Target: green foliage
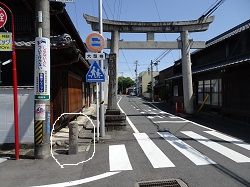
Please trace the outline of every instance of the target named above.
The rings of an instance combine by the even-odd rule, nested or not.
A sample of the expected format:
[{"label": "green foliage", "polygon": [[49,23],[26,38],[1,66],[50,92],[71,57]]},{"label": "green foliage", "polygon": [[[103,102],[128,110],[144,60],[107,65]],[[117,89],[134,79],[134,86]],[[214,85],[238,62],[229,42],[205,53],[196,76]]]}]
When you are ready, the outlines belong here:
[{"label": "green foliage", "polygon": [[120,76],[122,77],[118,77],[118,93],[123,92],[121,93],[126,94],[126,88],[128,88],[132,86],[134,86],[135,82],[136,81],[134,81],[129,77],[124,77]]}]

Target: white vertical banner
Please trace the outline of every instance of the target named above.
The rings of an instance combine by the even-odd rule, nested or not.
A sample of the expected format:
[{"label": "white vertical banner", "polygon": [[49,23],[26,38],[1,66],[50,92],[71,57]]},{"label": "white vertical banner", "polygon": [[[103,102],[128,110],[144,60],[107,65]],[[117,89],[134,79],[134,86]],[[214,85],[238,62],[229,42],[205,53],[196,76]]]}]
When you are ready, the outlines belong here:
[{"label": "white vertical banner", "polygon": [[49,100],[50,98],[50,41],[48,38],[42,37],[36,37],[35,42],[35,67],[34,86],[34,90],[35,100]]}]

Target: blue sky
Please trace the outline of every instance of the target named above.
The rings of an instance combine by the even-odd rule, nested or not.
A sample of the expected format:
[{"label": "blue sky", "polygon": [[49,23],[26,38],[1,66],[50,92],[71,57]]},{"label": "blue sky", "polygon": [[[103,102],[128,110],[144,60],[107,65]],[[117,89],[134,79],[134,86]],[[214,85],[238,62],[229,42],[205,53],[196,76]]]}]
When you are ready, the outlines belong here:
[{"label": "blue sky", "polygon": [[[178,21],[193,20],[197,19],[211,7],[217,0],[103,0],[103,4],[104,8],[103,13],[103,18],[119,20],[144,21]],[[203,32],[189,34],[191,39],[198,41],[206,41],[220,34],[245,21],[250,19],[250,0],[227,0],[212,14],[216,18],[207,31]],[[163,50],[120,50],[119,59],[119,67],[118,76],[124,75],[122,76],[135,78],[135,65],[134,63],[137,59],[139,63],[138,72],[146,71],[149,66],[151,60],[155,59],[165,51]],[[76,0],[76,3],[67,3],[66,8],[71,18],[84,41],[89,33],[92,31],[90,27],[83,18],[83,13],[99,17],[98,16],[98,0]],[[158,69],[161,70],[173,65],[174,61],[179,59],[181,54],[179,50],[174,50],[165,56],[159,63]],[[121,39],[126,40],[143,41],[147,39],[145,34],[121,34]],[[160,41],[175,41],[179,34],[155,34],[155,40]],[[110,38],[109,33],[104,33],[104,36]]]}]

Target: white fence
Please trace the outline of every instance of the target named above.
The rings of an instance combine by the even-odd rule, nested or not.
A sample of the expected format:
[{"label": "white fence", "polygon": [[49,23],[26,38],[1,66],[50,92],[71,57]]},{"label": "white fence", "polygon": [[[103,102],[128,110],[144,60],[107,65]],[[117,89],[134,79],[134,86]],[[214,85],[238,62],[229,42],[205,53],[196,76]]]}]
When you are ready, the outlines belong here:
[{"label": "white fence", "polygon": [[[20,143],[33,143],[34,141],[34,93],[33,88],[28,88],[22,87],[24,88],[18,88],[18,103],[19,111],[18,109],[19,115],[19,137]],[[14,143],[14,112],[13,93],[13,89],[9,87],[0,87],[0,144],[7,143]]]}]

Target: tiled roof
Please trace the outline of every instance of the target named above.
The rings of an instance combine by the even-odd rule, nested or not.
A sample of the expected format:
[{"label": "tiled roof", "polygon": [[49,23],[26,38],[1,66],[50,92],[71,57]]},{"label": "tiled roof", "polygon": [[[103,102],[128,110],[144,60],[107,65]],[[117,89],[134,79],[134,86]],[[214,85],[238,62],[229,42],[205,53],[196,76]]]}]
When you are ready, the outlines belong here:
[{"label": "tiled roof", "polygon": [[250,62],[250,56],[246,56],[248,57],[244,57],[232,60],[221,62],[223,63],[211,64],[207,66],[204,66],[200,68],[196,68],[193,70],[193,74],[195,74],[209,71],[219,69],[225,68],[233,65],[238,65],[246,62]]},{"label": "tiled roof", "polygon": [[225,32],[210,40],[206,42],[206,47],[208,47],[224,40],[244,31],[250,28],[250,19],[237,26]]},{"label": "tiled roof", "polygon": [[[250,56],[245,56],[247,57],[237,58],[239,59],[234,59],[215,64],[210,64],[206,66],[201,67],[192,69],[192,74],[196,74],[205,72],[209,71],[216,70],[228,67],[235,65],[239,65],[245,63],[250,63]],[[181,74],[174,76],[167,79],[165,80],[169,80],[176,79],[182,77],[182,74]]]}]

